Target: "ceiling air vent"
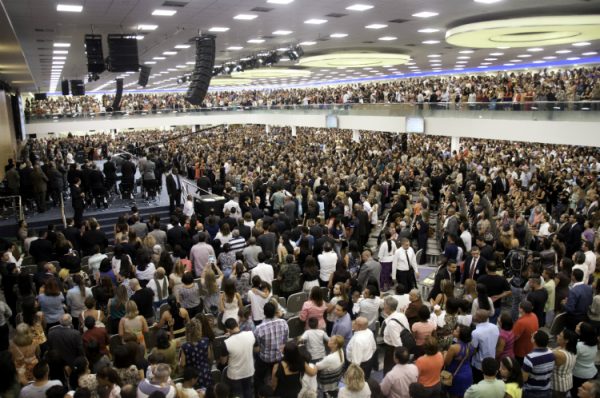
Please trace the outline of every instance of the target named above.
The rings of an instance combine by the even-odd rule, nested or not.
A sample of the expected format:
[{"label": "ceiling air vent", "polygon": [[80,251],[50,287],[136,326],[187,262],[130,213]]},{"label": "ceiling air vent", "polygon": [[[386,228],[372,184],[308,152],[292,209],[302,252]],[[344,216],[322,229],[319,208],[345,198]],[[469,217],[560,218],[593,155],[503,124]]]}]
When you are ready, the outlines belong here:
[{"label": "ceiling air vent", "polygon": [[387,22],[393,23],[397,23],[399,24],[404,23],[409,21],[408,19],[404,19],[401,18],[397,19],[390,20]]},{"label": "ceiling air vent", "polygon": [[410,43],[405,45],[408,47],[415,47],[416,45],[412,43]]},{"label": "ceiling air vent", "polygon": [[262,35],[261,38],[267,40],[276,38],[274,37],[276,36],[267,35]]},{"label": "ceiling air vent", "polygon": [[45,33],[53,33],[54,31],[54,29],[48,28],[36,28],[34,29],[36,32]]},{"label": "ceiling air vent", "polygon": [[274,8],[262,7],[255,7],[250,10],[250,11],[257,12],[261,12],[266,13],[271,11],[275,9]]},{"label": "ceiling air vent", "polygon": [[374,41],[364,41],[361,43],[366,44],[374,44]]},{"label": "ceiling air vent", "polygon": [[336,18],[340,18],[348,15],[349,14],[339,13],[331,13],[326,15],[328,17]]},{"label": "ceiling air vent", "polygon": [[167,1],[166,1],[161,5],[164,7],[177,7],[181,8],[186,6],[189,3],[185,1],[181,1],[169,0]]}]

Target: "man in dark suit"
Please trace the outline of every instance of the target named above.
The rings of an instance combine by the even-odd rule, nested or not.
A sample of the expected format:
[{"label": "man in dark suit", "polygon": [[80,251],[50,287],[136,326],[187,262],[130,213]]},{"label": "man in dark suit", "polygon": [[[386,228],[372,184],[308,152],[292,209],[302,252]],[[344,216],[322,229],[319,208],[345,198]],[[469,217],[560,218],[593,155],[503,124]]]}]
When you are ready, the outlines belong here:
[{"label": "man in dark suit", "polygon": [[176,168],[168,171],[166,179],[166,183],[167,191],[169,198],[169,208],[170,212],[174,211],[176,207],[180,207],[181,203],[181,191],[182,193],[181,185],[181,181]]},{"label": "man in dark suit", "polygon": [[84,355],[82,340],[79,331],[73,329],[72,324],[72,317],[68,314],[64,314],[60,320],[60,324],[51,328],[48,333],[48,337],[47,341],[49,349],[58,351],[68,366],[73,367],[75,359]]},{"label": "man in dark suit", "polygon": [[504,195],[508,193],[509,189],[508,180],[507,180],[504,172],[500,171],[497,176],[494,180],[492,188],[492,198],[494,199],[499,195]]},{"label": "man in dark suit", "polygon": [[74,218],[67,218],[66,220],[67,226],[63,232],[66,239],[70,241],[76,251],[80,249],[81,232],[79,228],[75,224]]},{"label": "man in dark suit", "polygon": [[121,167],[122,179],[121,192],[125,197],[130,198],[133,196],[135,179],[136,167],[134,163],[130,160],[125,160]]},{"label": "man in dark suit", "polygon": [[584,229],[583,226],[584,221],[584,217],[580,215],[569,215],[569,224],[571,225],[567,234],[566,247],[566,256],[570,258],[574,253],[580,249],[581,243],[581,235]]},{"label": "man in dark suit", "polygon": [[71,187],[71,192],[72,204],[74,211],[74,221],[76,227],[80,227],[82,223],[83,219],[83,213],[85,206],[85,195],[81,188],[81,180],[79,177],[75,177],[74,183]]},{"label": "man in dark suit", "polygon": [[167,231],[167,241],[173,249],[177,245],[181,246],[184,250],[189,250],[189,237],[187,232],[184,227],[181,226],[177,217],[178,216],[171,216],[171,224],[173,227]]},{"label": "man in dark suit", "polygon": [[117,177],[116,170],[116,166],[113,160],[112,162],[110,155],[104,164],[103,169],[103,173],[104,173],[107,192],[110,194],[114,188],[118,194],[118,190],[115,185]]},{"label": "man in dark suit", "polygon": [[433,287],[427,299],[430,300],[436,298],[438,294],[442,292],[441,285],[443,280],[451,280],[454,284],[457,267],[456,261],[453,259],[448,261],[446,265],[441,265],[436,273],[434,281]]},{"label": "man in dark suit", "polygon": [[93,196],[94,197],[97,209],[99,209],[103,206],[108,209],[108,204],[106,200],[106,195],[104,175],[102,173],[97,167],[96,165],[92,163],[90,172],[89,176],[89,180]]},{"label": "man in dark suit", "polygon": [[572,273],[571,278],[573,285],[569,292],[568,296],[564,305],[565,310],[567,314],[567,320],[566,327],[573,331],[578,323],[584,321],[587,317],[587,310],[592,305],[593,297],[593,292],[592,287],[583,282],[584,275],[583,271],[579,269],[575,269]]},{"label": "man in dark suit", "polygon": [[48,239],[48,234],[53,233],[44,229],[39,238],[31,242],[29,250],[29,254],[34,258],[34,262],[37,264],[43,261],[52,261],[54,252],[54,246],[51,240]]},{"label": "man in dark suit", "polygon": [[245,225],[244,223],[244,219],[243,218],[239,218],[237,222],[237,228],[239,232],[239,235],[243,237],[246,241],[250,238],[252,231],[250,227]]},{"label": "man in dark suit", "polygon": [[478,246],[473,246],[471,250],[471,255],[467,257],[464,263],[464,271],[460,282],[464,284],[466,279],[474,279],[476,282],[478,278],[486,273],[487,260],[480,256],[480,251]]}]

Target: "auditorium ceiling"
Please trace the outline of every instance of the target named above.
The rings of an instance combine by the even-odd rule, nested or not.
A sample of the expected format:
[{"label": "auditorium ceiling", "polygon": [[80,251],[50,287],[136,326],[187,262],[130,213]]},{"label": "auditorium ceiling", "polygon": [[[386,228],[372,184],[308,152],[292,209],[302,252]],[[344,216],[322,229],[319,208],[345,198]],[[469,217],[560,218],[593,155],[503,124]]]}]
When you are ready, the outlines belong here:
[{"label": "auditorium ceiling", "polygon": [[[108,53],[106,34],[132,34],[137,37],[140,64],[153,68],[147,90],[185,89],[188,84],[180,80],[192,71],[196,52],[189,40],[199,33],[214,33],[217,37],[216,64],[223,66],[270,51],[279,51],[283,56],[277,65],[216,78],[213,87],[221,89],[231,86],[283,86],[383,78],[387,76],[410,76],[452,72],[485,71],[533,67],[553,67],[600,62],[600,1],[590,0],[57,0],[1,0],[22,50],[33,83],[22,87],[45,92],[60,91],[60,81],[64,79],[85,79],[87,92],[114,91],[114,78],[124,77],[126,91],[139,89],[137,71],[122,74],[103,72],[96,81],[88,82],[83,35],[92,33],[104,35],[104,56]],[[305,54],[298,60],[290,61],[284,51],[299,44]]]}]

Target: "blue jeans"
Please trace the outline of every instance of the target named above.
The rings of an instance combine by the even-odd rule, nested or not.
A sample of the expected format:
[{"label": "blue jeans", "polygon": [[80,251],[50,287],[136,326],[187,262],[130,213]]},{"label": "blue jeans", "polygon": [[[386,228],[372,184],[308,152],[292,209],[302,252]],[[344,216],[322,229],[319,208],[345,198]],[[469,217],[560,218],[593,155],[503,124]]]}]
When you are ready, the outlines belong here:
[{"label": "blue jeans", "polygon": [[514,322],[515,321],[517,320],[519,316],[519,307],[522,297],[522,288],[516,287],[512,285],[511,284],[512,300],[511,316]]},{"label": "blue jeans", "polygon": [[536,390],[528,390],[524,389],[522,394],[522,398],[552,398],[552,390],[544,390],[540,391]]},{"label": "blue jeans", "polygon": [[254,398],[253,378],[252,376],[247,378],[236,380],[232,380],[228,378],[227,379],[231,388],[231,391],[234,396],[238,396],[244,398]]},{"label": "blue jeans", "polygon": [[501,312],[501,307],[502,303],[501,300],[498,300],[495,304],[495,309],[494,314],[490,317],[489,322],[495,325],[497,322],[497,320]]}]

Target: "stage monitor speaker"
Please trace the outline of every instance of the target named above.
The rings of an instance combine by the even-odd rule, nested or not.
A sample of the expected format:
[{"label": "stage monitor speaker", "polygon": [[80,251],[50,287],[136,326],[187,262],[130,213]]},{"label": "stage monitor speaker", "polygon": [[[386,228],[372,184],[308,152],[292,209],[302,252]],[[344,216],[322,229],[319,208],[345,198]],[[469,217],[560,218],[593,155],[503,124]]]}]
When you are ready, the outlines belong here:
[{"label": "stage monitor speaker", "polygon": [[107,69],[112,72],[137,72],[139,68],[138,49],[136,36],[133,34],[126,35],[116,34],[109,34],[107,39],[108,43],[109,53]]},{"label": "stage monitor speaker", "polygon": [[123,79],[121,78],[117,78],[116,81],[116,94],[112,105],[113,111],[119,111],[120,109],[120,104],[122,96],[123,90]]},{"label": "stage monitor speaker", "polygon": [[83,80],[71,80],[70,83],[71,88],[71,92],[73,96],[84,96],[85,94],[85,86]]},{"label": "stage monitor speaker", "polygon": [[94,73],[99,74],[105,71],[105,65],[103,53],[102,42],[102,35],[86,34],[85,37],[85,50],[87,59],[87,63],[88,73]]},{"label": "stage monitor speaker", "polygon": [[191,77],[191,82],[186,95],[186,100],[193,105],[201,105],[207,92],[212,76],[213,69],[215,61],[215,36],[206,34],[195,38],[196,52],[195,68]]},{"label": "stage monitor speaker", "polygon": [[37,101],[42,101],[47,99],[47,93],[35,93],[34,95],[34,99]]},{"label": "stage monitor speaker", "polygon": [[194,199],[194,207],[196,215],[202,215],[203,218],[205,218],[212,214],[222,217],[223,215],[223,208],[226,202],[226,198],[222,196],[212,194],[210,195],[201,195]]},{"label": "stage monitor speaker", "polygon": [[63,80],[61,83],[61,87],[62,95],[64,95],[65,96],[70,94],[69,87],[69,81],[67,80]]},{"label": "stage monitor speaker", "polygon": [[151,72],[151,67],[145,66],[141,66],[139,76],[138,85],[144,87],[148,84],[149,77]]}]

